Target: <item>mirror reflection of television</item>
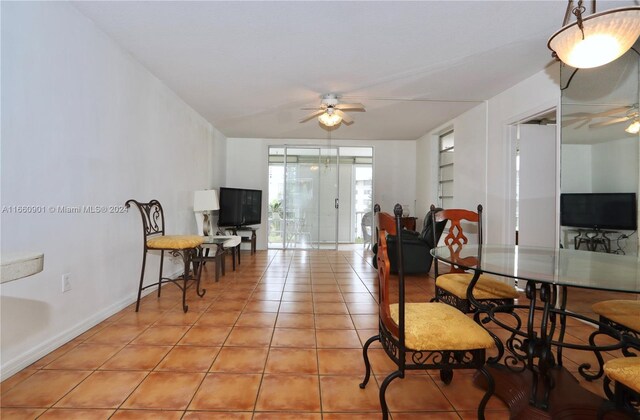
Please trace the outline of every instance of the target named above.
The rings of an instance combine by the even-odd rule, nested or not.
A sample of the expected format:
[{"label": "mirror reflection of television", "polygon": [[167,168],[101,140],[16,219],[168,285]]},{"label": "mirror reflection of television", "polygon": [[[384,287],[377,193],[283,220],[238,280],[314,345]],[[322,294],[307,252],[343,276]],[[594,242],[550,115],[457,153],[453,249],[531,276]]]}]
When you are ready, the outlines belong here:
[{"label": "mirror reflection of television", "polygon": [[262,190],[256,190],[222,187],[220,189],[219,200],[220,210],[219,208],[218,226],[223,227],[238,227],[261,224],[262,196]]},{"label": "mirror reflection of television", "polygon": [[562,226],[585,228],[596,230],[637,230],[636,193],[562,193],[560,199],[560,221]]}]

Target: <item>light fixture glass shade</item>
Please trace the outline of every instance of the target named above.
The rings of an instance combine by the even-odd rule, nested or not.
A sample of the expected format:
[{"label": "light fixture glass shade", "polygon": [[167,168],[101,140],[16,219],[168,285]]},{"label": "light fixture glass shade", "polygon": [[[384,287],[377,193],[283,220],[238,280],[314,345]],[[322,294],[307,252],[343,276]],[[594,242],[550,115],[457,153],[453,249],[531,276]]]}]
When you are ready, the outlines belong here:
[{"label": "light fixture glass shade", "polygon": [[334,113],[329,114],[325,112],[318,117],[318,120],[324,125],[328,127],[330,127],[334,126],[338,124],[342,121],[342,118],[338,115]]},{"label": "light fixture glass shade", "polygon": [[566,25],[551,36],[548,42],[548,48],[555,52],[561,61],[574,68],[592,68],[606,64],[618,58],[628,51],[640,36],[640,6],[613,9],[583,17],[584,40],[577,21]]},{"label": "light fixture glass shade", "polygon": [[199,191],[195,191],[194,196],[194,211],[197,212],[210,211],[219,210],[219,204],[217,194],[215,190],[203,190]]},{"label": "light fixture glass shade", "polygon": [[636,134],[640,133],[640,120],[636,119],[625,129],[626,132],[632,134]]}]

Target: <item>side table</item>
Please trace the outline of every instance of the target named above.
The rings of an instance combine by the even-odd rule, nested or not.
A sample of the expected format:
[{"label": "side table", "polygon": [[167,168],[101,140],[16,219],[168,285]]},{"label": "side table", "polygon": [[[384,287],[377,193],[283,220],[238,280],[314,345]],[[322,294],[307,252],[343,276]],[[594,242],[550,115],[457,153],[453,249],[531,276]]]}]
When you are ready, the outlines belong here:
[{"label": "side table", "polygon": [[[193,258],[194,267],[197,271],[197,277],[199,280],[205,262],[210,261],[214,261],[216,266],[215,269],[215,282],[219,281],[220,274],[225,275],[225,260],[224,255],[228,249],[231,251],[233,259],[233,270],[235,271],[236,260],[235,257],[237,253],[239,255],[240,238],[237,236],[207,236],[204,241],[199,250],[198,255]],[[209,251],[214,245],[216,248],[214,254],[209,257]]]},{"label": "side table", "polygon": [[[241,241],[245,243],[250,243],[250,254],[253,255],[256,251],[256,231],[260,228],[252,227],[241,227],[237,228],[230,228],[233,234],[238,236],[238,232],[250,232],[250,236],[245,236],[239,235],[241,237]],[[238,261],[240,261],[240,253],[238,253]]]}]

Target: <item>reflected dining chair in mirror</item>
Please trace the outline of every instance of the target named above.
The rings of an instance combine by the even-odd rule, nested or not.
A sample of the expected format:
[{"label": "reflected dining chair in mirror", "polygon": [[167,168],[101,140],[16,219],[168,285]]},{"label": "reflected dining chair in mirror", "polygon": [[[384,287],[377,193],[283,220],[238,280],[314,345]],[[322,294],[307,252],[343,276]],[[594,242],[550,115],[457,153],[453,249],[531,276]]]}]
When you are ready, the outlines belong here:
[{"label": "reflected dining chair in mirror", "polygon": [[372,235],[371,235],[373,227],[373,214],[371,211],[366,213],[362,216],[361,223],[361,227],[363,238],[363,244],[364,248],[369,248],[371,245],[371,241]]},{"label": "reflected dining chair in mirror", "polygon": [[[365,367],[365,377],[359,388],[365,388],[370,378],[371,367],[367,351],[373,342],[379,341],[386,354],[398,368],[387,376],[380,385],[379,397],[383,419],[388,419],[389,413],[386,397],[387,388],[395,378],[404,378],[407,370],[438,370],[445,385],[451,383],[454,369],[474,369],[482,373],[487,386],[486,391],[478,403],[477,415],[479,419],[484,419],[484,409],[494,390],[494,380],[485,367],[487,349],[492,349],[496,344],[494,338],[480,325],[454,307],[439,302],[407,302],[405,295],[406,288],[403,263],[399,263],[397,276],[391,276],[386,236],[386,232],[381,226],[379,232],[378,266],[379,282],[379,333],[368,339],[363,347],[363,355]],[[397,261],[403,262],[403,250],[401,222],[402,208],[398,203],[394,210],[398,239]]]},{"label": "reflected dining chair in mirror", "polygon": [[[474,275],[458,267],[450,266],[449,273],[439,274],[439,264],[435,264],[435,296],[434,301],[447,303],[466,313],[477,312],[467,297],[467,289]],[[443,240],[445,246],[451,247],[453,253],[460,249],[462,245],[467,244],[469,240],[463,229],[463,224],[473,225],[477,226],[477,242],[482,245],[482,206],[478,205],[477,212],[464,209],[446,209],[434,212],[435,206],[431,205],[434,226],[443,221],[448,221],[449,229]],[[482,274],[473,290],[473,295],[480,304],[493,306],[512,305],[519,292],[514,287],[502,282],[495,278],[488,275]],[[437,245],[438,239],[434,236],[434,241]]]},{"label": "reflected dining chair in mirror", "polygon": [[[199,279],[195,269],[193,277],[189,277],[192,258],[197,255],[197,250],[204,241],[204,237],[195,235],[165,235],[165,220],[162,206],[158,200],[152,200],[146,203],[130,199],[124,204],[128,209],[133,203],[139,211],[142,219],[143,237],[143,257],[136,304],[136,313],[139,309],[142,291],[148,288],[157,286],[160,298],[162,285],[166,283],[172,283],[181,289],[183,311],[187,313],[188,309],[186,302],[186,293],[189,281],[193,280],[196,284],[196,289],[198,296],[203,297],[206,290],[200,290]],[[184,264],[184,272],[182,276],[182,285],[179,278],[174,279],[162,276],[165,250],[172,255],[181,257]],[[158,282],[152,284],[144,285],[144,279],[147,253],[151,251],[160,251],[160,262]]]}]

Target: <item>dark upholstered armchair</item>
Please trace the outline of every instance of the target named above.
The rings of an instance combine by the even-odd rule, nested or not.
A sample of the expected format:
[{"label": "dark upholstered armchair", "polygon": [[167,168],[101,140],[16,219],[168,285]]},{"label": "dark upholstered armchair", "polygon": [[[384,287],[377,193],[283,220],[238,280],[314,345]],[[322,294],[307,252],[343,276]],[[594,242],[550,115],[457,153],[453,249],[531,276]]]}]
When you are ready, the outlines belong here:
[{"label": "dark upholstered armchair", "polygon": [[[403,230],[401,237],[403,245],[404,255],[404,272],[407,274],[424,274],[430,271],[432,263],[431,249],[435,246],[431,210],[424,218],[423,228],[420,233],[407,230]],[[394,217],[387,213],[381,212],[377,214],[377,226],[382,230],[384,230],[388,233],[386,238],[391,269],[391,273],[397,273],[396,248],[397,247],[396,230],[394,225]],[[446,225],[446,221],[436,223],[436,228],[435,237],[439,239]],[[442,209],[435,209],[436,212]]]}]

